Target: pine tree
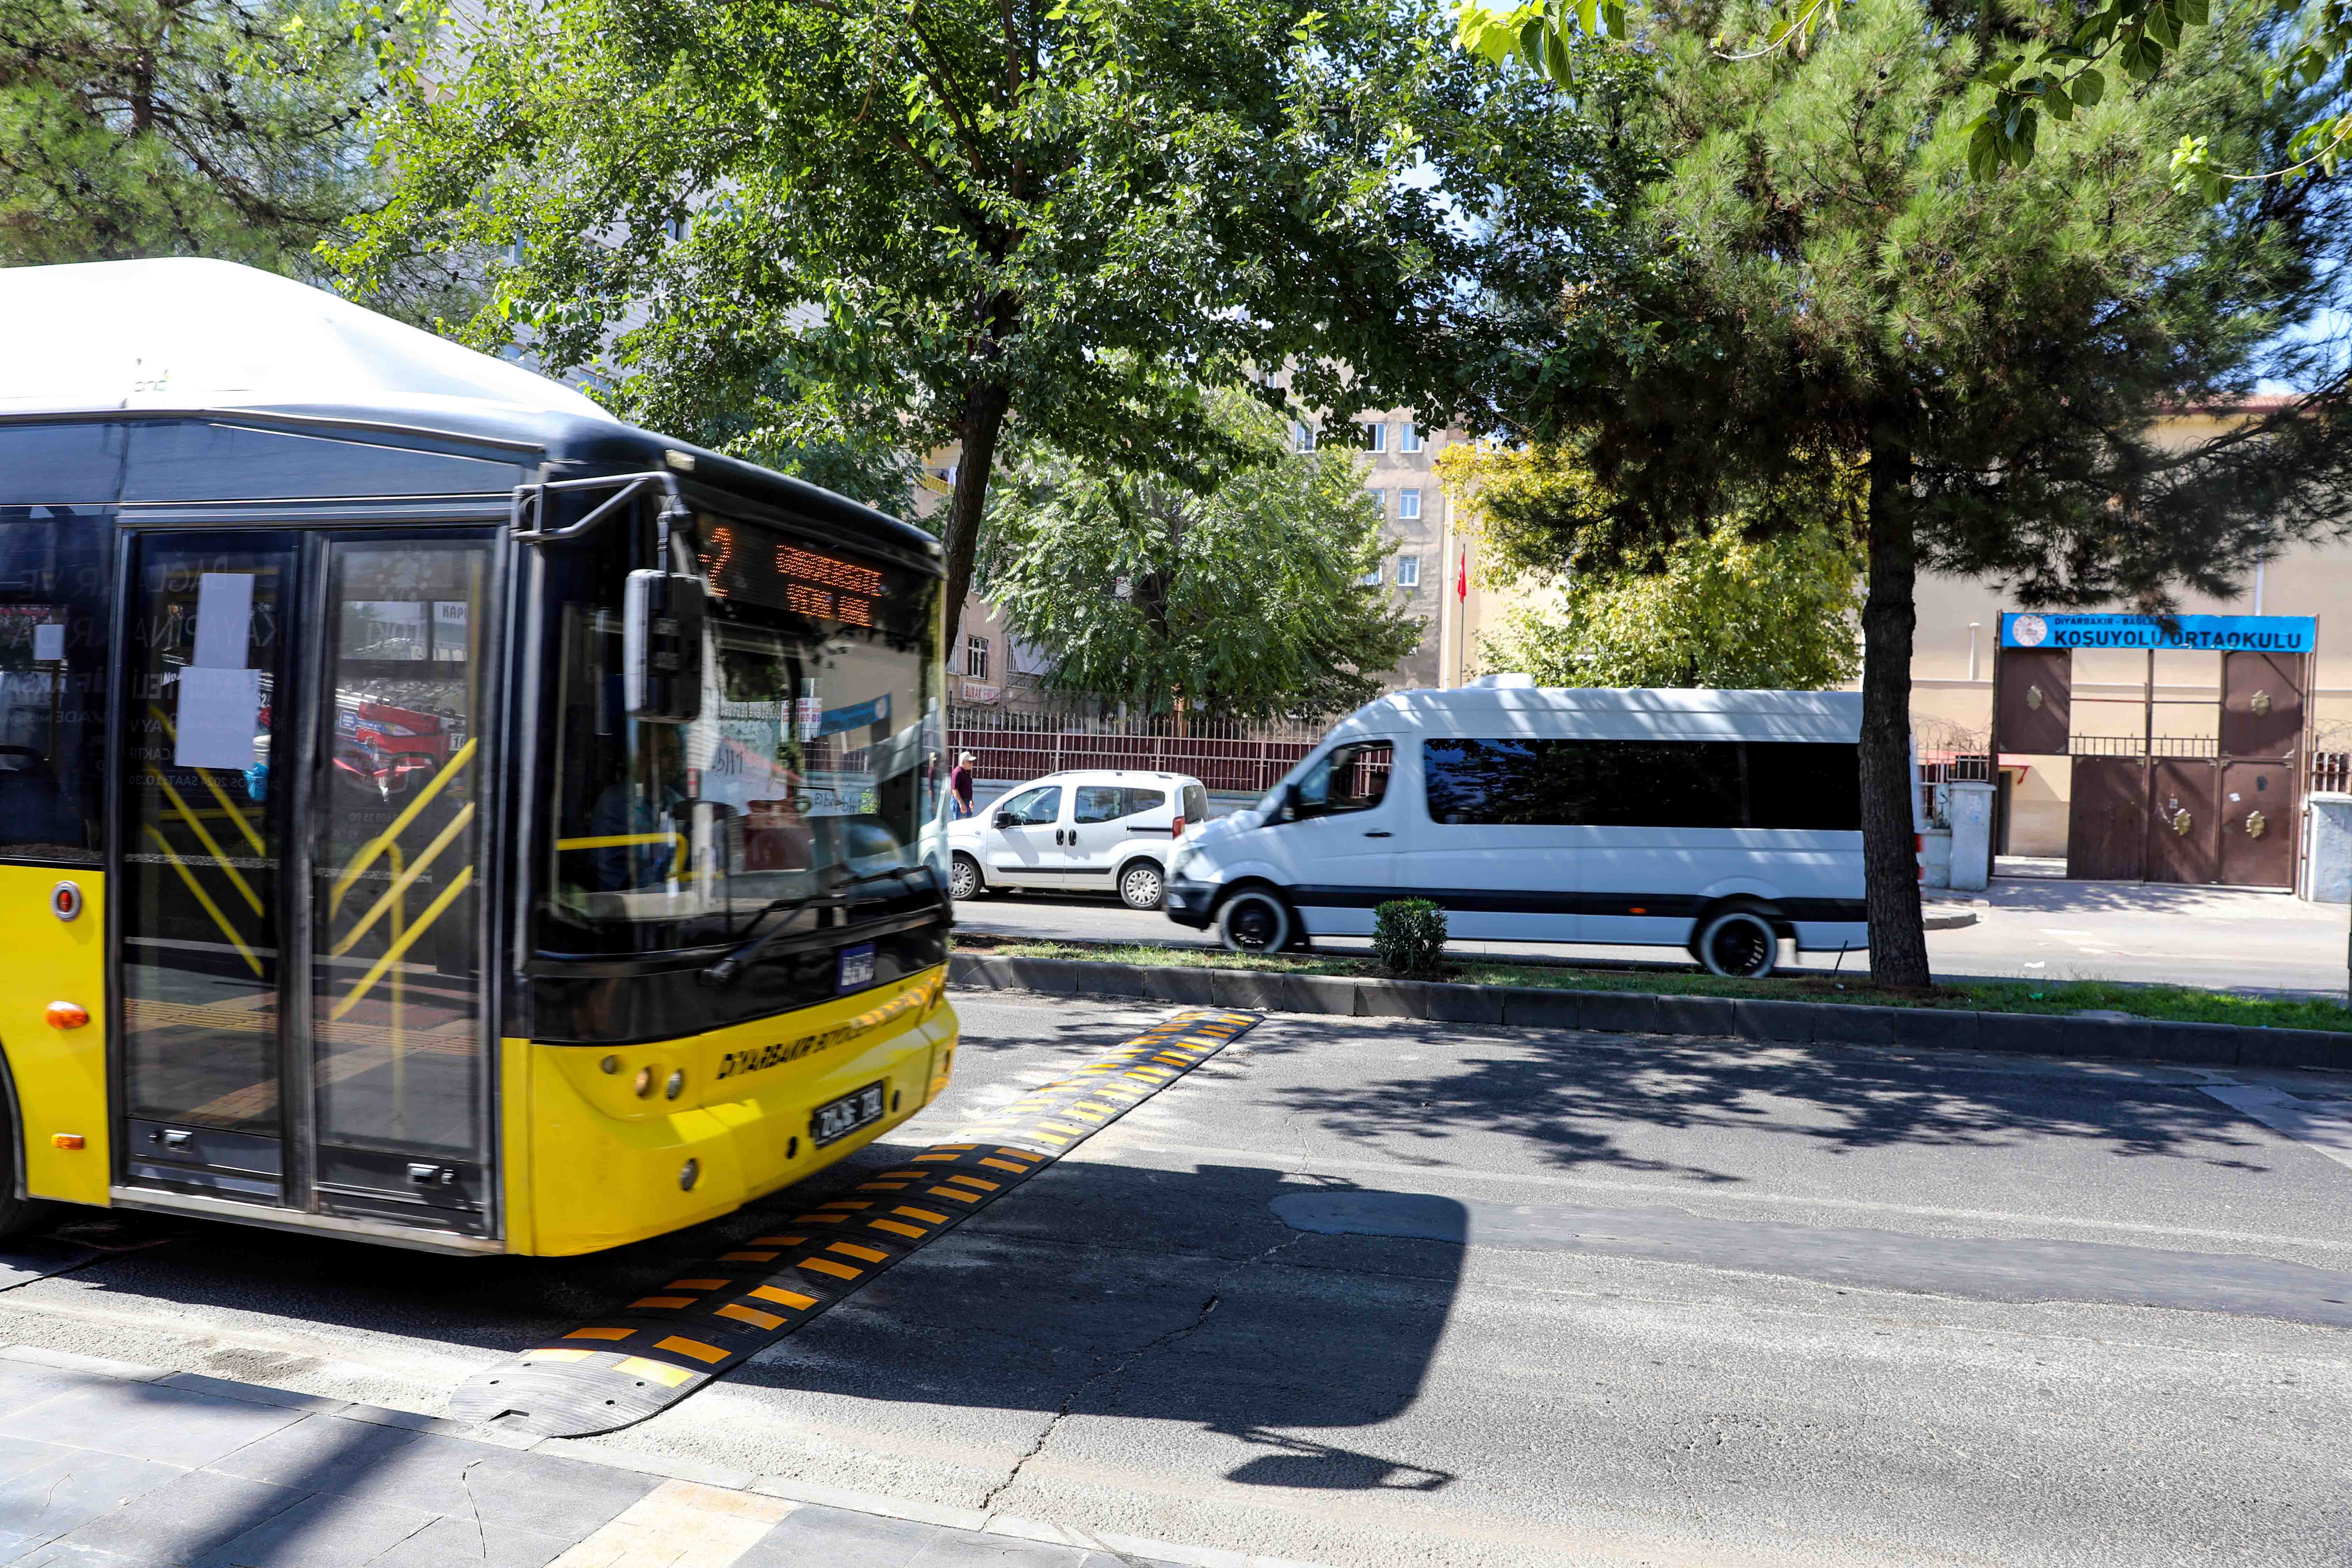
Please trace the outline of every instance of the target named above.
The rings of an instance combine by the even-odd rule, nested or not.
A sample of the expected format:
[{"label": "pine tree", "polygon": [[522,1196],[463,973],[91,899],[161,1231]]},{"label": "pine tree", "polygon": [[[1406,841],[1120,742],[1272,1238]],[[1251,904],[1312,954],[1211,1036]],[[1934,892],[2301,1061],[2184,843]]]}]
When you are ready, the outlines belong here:
[{"label": "pine tree", "polygon": [[[2340,179],[2244,183],[2212,199],[2175,190],[2161,127],[2204,124],[2235,167],[2273,164],[2312,115],[2293,91],[2264,98],[2259,17],[2228,17],[2189,37],[2155,83],[2088,107],[2027,166],[1979,181],[1968,166],[1972,126],[1994,90],[1975,78],[1979,50],[2035,25],[2002,8],[1858,0],[1812,39],[1743,59],[1717,53],[1710,40],[1769,35],[1769,6],[1654,9],[1643,23],[1658,89],[1637,120],[1668,163],[1660,176],[1615,194],[1627,216],[1619,245],[1568,287],[1558,331],[1516,367],[1529,426],[1574,443],[1610,498],[1601,516],[1580,520],[1568,565],[1641,563],[1725,512],[1727,495],[1793,475],[1825,454],[1860,465],[1866,479],[1863,789],[1874,976],[1890,984],[1929,981],[1916,887],[1907,741],[1915,581],[1921,569],[2003,579],[2021,605],[2163,606],[2180,587],[2226,593],[2260,549],[2336,528],[2352,465],[2352,384],[2326,342],[2291,333],[2341,297],[2352,219]],[[2266,377],[2310,388],[2308,395],[2185,448],[2162,437],[2163,416],[2189,406],[2230,406]],[[1744,514],[1758,535],[1801,523],[1768,509]]]}]

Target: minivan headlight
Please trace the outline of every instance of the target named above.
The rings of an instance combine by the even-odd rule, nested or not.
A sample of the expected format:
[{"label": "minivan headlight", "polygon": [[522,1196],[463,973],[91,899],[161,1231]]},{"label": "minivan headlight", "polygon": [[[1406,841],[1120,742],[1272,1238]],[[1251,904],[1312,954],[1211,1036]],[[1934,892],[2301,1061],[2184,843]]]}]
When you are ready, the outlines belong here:
[{"label": "minivan headlight", "polygon": [[1187,841],[1179,840],[1172,849],[1167,862],[1166,874],[1171,879],[1179,876],[1187,863],[1192,858],[1195,853],[1195,846]]}]

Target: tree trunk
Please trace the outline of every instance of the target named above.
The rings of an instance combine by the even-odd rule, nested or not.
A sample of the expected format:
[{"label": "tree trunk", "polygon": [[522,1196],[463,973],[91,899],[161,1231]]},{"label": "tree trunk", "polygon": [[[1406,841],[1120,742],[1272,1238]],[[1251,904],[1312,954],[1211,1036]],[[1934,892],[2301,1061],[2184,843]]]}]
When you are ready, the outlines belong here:
[{"label": "tree trunk", "polygon": [[968,392],[959,427],[960,447],[943,539],[946,576],[942,605],[943,651],[950,670],[961,668],[960,621],[971,586],[977,542],[996,449],[1009,407],[1010,389],[997,382],[982,381]]},{"label": "tree trunk", "polygon": [[1864,652],[1860,767],[1866,910],[1873,980],[1885,985],[1923,986],[1931,984],[1919,897],[1909,724],[1910,671],[1916,627],[1916,546],[1908,502],[1912,464],[1906,448],[1874,440],[1869,466],[1867,591],[1862,616]]}]

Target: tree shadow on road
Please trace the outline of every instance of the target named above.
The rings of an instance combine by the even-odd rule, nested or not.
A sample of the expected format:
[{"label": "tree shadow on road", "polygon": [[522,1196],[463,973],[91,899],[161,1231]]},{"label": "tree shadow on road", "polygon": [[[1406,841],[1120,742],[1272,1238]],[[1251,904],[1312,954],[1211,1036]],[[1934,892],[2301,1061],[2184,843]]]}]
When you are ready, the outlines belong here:
[{"label": "tree shadow on road", "polygon": [[[1521,1142],[1554,1169],[1601,1166],[1729,1184],[1747,1177],[1643,1146],[1643,1129],[1738,1139],[1751,1153],[1762,1137],[1841,1156],[1895,1147],[2021,1150],[2050,1139],[2097,1145],[2116,1158],[2174,1158],[2248,1172],[2270,1168],[2251,1156],[2267,1146],[2237,1112],[2189,1085],[2088,1071],[2009,1069],[1979,1058],[1924,1059],[1878,1052],[1651,1037],[1529,1033],[1513,1039],[1477,1035],[1496,1048],[1465,1052],[1460,1026],[1393,1025],[1394,1037],[1451,1058],[1432,1071],[1349,1082],[1294,1083],[1269,1092],[1277,1108],[1333,1135],[1408,1162],[1469,1130],[1505,1134]],[[1260,1053],[1302,1048],[1272,1037],[1255,1043]]]}]

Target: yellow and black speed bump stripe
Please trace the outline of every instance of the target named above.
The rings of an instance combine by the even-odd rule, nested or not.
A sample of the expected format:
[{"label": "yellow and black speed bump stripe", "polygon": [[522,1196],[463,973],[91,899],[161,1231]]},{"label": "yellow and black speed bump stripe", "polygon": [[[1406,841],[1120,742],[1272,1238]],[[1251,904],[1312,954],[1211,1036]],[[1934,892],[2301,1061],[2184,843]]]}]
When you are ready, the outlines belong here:
[{"label": "yellow and black speed bump stripe", "polygon": [[528,1349],[511,1361],[469,1379],[451,1396],[451,1418],[548,1436],[585,1436],[621,1428],[655,1415],[756,1353],[1030,1178],[1082,1140],[1173,1081],[1261,1021],[1256,1014],[1219,1011],[1181,1012],[1061,1080],[1034,1090],[939,1143],[616,1307],[614,1311]]}]

